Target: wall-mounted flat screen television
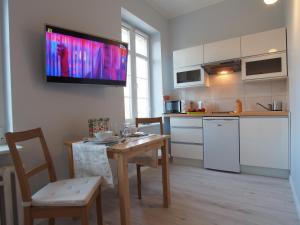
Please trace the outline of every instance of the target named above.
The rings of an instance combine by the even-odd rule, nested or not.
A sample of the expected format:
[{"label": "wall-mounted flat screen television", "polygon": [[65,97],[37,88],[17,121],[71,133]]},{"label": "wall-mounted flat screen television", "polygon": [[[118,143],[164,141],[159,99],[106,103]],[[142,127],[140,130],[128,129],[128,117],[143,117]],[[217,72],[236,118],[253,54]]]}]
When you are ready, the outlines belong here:
[{"label": "wall-mounted flat screen television", "polygon": [[85,34],[48,25],[47,24],[45,29],[46,47],[46,76],[48,82],[77,83],[115,85],[126,86],[128,50],[128,45],[125,43],[91,35]]}]

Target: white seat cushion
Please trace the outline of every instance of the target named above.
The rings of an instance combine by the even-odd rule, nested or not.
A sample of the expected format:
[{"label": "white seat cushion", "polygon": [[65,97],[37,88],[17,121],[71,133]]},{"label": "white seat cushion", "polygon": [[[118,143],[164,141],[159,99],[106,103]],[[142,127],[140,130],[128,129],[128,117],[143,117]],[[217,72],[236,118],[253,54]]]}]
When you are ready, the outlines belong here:
[{"label": "white seat cushion", "polygon": [[79,178],[63,180],[51,183],[48,184],[37,192],[32,196],[32,205],[35,206],[83,206],[87,204],[101,182],[101,177],[88,177],[86,178]]}]

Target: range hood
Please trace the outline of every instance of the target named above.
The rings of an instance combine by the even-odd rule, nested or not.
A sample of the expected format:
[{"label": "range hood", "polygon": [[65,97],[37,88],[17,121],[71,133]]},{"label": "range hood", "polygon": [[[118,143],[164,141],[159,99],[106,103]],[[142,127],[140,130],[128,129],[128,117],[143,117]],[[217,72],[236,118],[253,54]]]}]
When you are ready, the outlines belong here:
[{"label": "range hood", "polygon": [[202,65],[202,66],[206,73],[210,75],[219,74],[226,74],[236,72],[240,72],[241,70],[241,59],[233,59],[229,60],[226,60],[217,62],[207,63]]}]

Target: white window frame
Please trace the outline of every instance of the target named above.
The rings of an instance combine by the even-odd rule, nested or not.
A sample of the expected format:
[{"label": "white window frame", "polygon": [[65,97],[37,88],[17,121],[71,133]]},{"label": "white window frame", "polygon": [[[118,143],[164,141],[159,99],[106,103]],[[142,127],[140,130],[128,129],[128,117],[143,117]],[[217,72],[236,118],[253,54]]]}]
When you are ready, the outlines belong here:
[{"label": "white window frame", "polygon": [[[150,40],[149,35],[136,28],[135,27],[128,24],[129,23],[122,22],[122,29],[123,27],[128,30],[129,30],[130,36],[130,48],[129,52],[131,59],[131,97],[132,101],[131,108],[131,112],[132,118],[126,120],[127,123],[131,123],[131,124],[135,123],[135,118],[138,117],[138,109],[137,98],[138,100],[137,91],[137,83],[136,64],[136,58],[137,56],[147,60],[148,66],[148,97],[149,95],[148,101],[149,111],[148,113],[151,118],[152,113],[151,110],[151,81],[150,77],[151,73],[150,66],[151,68],[150,59]],[[136,53],[135,42],[135,34],[136,34],[140,35],[146,39],[147,43],[147,56],[141,55],[143,54]]]}]

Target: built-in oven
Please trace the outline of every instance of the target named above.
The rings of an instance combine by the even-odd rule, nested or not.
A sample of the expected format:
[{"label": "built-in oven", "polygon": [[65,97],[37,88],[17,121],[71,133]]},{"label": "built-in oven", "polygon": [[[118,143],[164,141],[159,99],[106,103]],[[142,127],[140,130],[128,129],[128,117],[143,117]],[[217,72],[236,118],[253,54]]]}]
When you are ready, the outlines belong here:
[{"label": "built-in oven", "polygon": [[196,86],[200,86],[205,85],[205,72],[201,65],[197,65],[195,66],[191,66],[179,68],[174,69],[174,87],[177,88],[182,88]]},{"label": "built-in oven", "polygon": [[264,79],[279,78],[283,78],[287,76],[287,67],[286,52],[279,52],[281,53],[267,54],[269,55],[256,56],[245,58],[242,59],[242,79],[245,80]]}]

